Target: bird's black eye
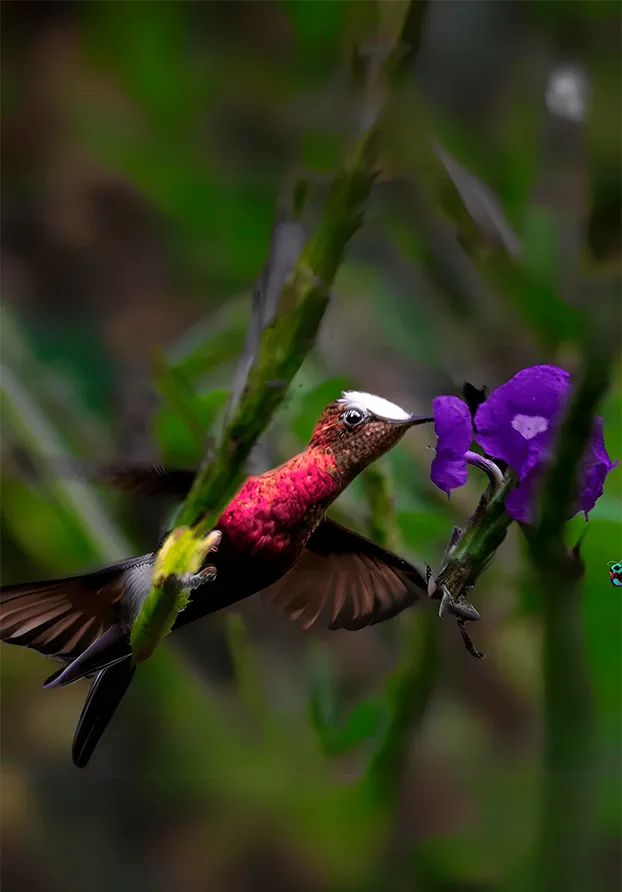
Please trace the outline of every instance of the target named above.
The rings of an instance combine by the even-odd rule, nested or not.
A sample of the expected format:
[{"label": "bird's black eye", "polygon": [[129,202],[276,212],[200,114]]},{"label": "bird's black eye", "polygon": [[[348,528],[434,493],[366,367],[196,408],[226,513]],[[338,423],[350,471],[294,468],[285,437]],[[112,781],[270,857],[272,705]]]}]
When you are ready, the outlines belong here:
[{"label": "bird's black eye", "polygon": [[360,409],[352,408],[345,411],[342,416],[342,419],[345,425],[349,428],[354,428],[361,424],[365,417],[365,415]]}]

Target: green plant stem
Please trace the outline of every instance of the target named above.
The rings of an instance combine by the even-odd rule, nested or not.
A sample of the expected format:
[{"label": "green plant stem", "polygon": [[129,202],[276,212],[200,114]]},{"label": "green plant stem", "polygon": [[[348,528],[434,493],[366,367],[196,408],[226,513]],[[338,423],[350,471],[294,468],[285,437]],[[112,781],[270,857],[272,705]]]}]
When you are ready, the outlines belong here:
[{"label": "green plant stem", "polygon": [[389,718],[380,742],[370,762],[364,781],[378,806],[390,805],[396,806],[414,735],[423,720],[437,677],[439,649],[439,622],[433,611],[424,609],[417,615],[408,615],[405,619],[401,649],[403,659],[388,684]]},{"label": "green plant stem", "polygon": [[362,476],[363,483],[369,507],[368,527],[370,537],[376,544],[391,550],[397,550],[399,541],[399,529],[395,514],[393,494],[390,481],[382,462],[376,462],[366,469]]},{"label": "green plant stem", "polygon": [[593,874],[596,818],[595,809],[594,769],[596,754],[593,704],[583,637],[583,623],[580,585],[546,571],[540,574],[540,594],[542,599],[544,627],[542,666],[544,690],[545,743],[542,785],[540,845],[537,887],[544,892],[557,892],[561,887],[567,892],[587,892],[598,887]]},{"label": "green plant stem", "polygon": [[271,729],[269,718],[270,714],[264,705],[268,703],[264,693],[258,666],[253,654],[242,616],[237,613],[232,613],[226,617],[226,629],[227,641],[234,668],[236,685],[248,714],[252,717],[256,729],[266,738]]},{"label": "green plant stem", "polygon": [[[377,172],[378,154],[378,121],[389,94],[389,75],[402,54],[400,40],[401,30],[409,18],[410,5],[395,7],[401,18],[394,32],[391,51],[380,53],[378,46],[369,50],[357,47],[353,68],[359,113],[358,130],[354,144],[336,175],[317,227],[305,245],[292,276],[282,289],[273,321],[263,332],[241,396],[212,456],[202,464],[193,486],[179,513],[176,528],[160,551],[154,572],[154,584],[145,606],[154,615],[153,605],[164,597],[163,581],[172,576],[181,593],[180,577],[187,572],[193,541],[198,549],[229,499],[233,496],[244,478],[246,461],[253,447],[283,400],[294,376],[312,347],[330,297],[330,290],[350,240],[361,224],[366,203]],[[175,618],[172,614],[163,626],[161,638],[166,634]]]},{"label": "green plant stem", "polygon": [[605,338],[592,337],[586,347],[583,368],[578,378],[558,439],[555,460],[550,469],[542,492],[539,519],[535,529],[526,532],[542,601],[544,626],[543,653],[545,744],[542,784],[540,854],[538,866],[538,887],[544,892],[586,892],[599,887],[598,878],[594,875],[596,826],[594,769],[596,753],[594,710],[584,643],[581,598],[582,567],[579,556],[569,550],[564,540],[564,525],[575,493],[578,470],[592,431],[594,414],[607,389],[613,360],[613,351]]},{"label": "green plant stem", "polygon": [[[424,610],[416,613],[412,612],[404,617],[401,647],[402,661],[387,684],[388,719],[379,743],[368,767],[364,781],[377,804],[396,805],[401,781],[405,771],[414,733],[423,719],[436,679],[438,663],[439,626],[432,610]],[[399,537],[389,479],[379,463],[371,474],[366,471],[365,480],[370,508],[370,531],[374,540],[385,547],[399,547]]]},{"label": "green plant stem", "polygon": [[467,527],[456,546],[452,549],[436,580],[437,588],[433,597],[439,600],[442,595],[442,587],[446,586],[455,599],[461,597],[476,581],[478,577],[488,565],[504,539],[512,520],[505,508],[505,498],[516,482],[514,475],[507,471],[504,481],[489,501],[487,492],[482,498]]}]

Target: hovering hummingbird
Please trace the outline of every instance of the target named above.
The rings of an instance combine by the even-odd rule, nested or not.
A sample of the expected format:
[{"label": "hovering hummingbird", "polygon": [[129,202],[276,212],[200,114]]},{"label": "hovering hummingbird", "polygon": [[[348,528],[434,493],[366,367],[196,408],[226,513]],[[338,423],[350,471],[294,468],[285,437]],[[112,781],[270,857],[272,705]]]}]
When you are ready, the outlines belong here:
[{"label": "hovering hummingbird", "polygon": [[[434,420],[412,415],[382,397],[350,390],[325,408],[304,451],[273,470],[248,478],[214,525],[221,535],[218,551],[207,556],[203,569],[205,582],[195,589],[187,607],[177,617],[173,630],[258,593],[307,628],[320,621],[332,629],[356,630],[389,619],[413,604],[427,591],[427,581],[416,567],[324,516],[328,507],[363,469],[398,443],[409,427]],[[136,668],[131,652],[129,632],[151,587],[156,552],[128,559],[87,574],[48,581],[0,587],[0,639],[36,650],[64,664],[43,685],[47,687],[65,685],[85,677],[93,678],[74,736],[72,755],[75,766],[84,768],[131,682]],[[151,495],[166,494],[184,498],[195,479],[193,471],[127,467],[101,472],[99,481]]]}]

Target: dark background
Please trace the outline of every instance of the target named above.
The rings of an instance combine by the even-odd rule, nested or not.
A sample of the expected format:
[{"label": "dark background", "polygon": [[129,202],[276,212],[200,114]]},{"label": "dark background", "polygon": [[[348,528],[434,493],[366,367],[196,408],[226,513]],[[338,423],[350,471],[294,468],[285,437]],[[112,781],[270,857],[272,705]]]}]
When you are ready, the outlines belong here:
[{"label": "dark background", "polygon": [[[316,205],[338,164],[348,120],[343,88],[354,2],[6,2],[2,18],[2,582],[64,575],[155,546],[167,509],[31,473],[46,469],[49,456],[116,457],[194,465],[204,451],[204,429],[215,429],[245,336],[252,286],[265,260],[277,207],[297,171],[312,175]],[[488,658],[480,664],[466,655],[452,622],[436,622],[431,609],[361,633],[305,634],[257,603],[244,606],[249,647],[230,654],[243,629],[220,615],[175,636],[142,670],[87,771],[70,765],[70,738],[87,686],[43,692],[50,664],[31,651],[2,647],[2,876],[5,892],[106,890],[326,890],[331,889],[531,890],[538,842],[544,719],[541,702],[541,606],[533,594],[523,543],[514,529],[474,594],[483,620],[471,629]],[[363,225],[341,269],[321,334],[275,422],[252,456],[252,471],[271,467],[303,448],[321,408],[347,386],[370,390],[415,411],[426,411],[438,393],[458,393],[465,380],[494,387],[526,365],[546,361],[576,368],[580,306],[596,315],[620,290],[620,23],[617,2],[438,2],[427,10],[421,47],[383,135],[381,172]],[[620,887],[621,607],[606,564],[622,558],[619,467],[588,522],[583,614],[597,745],[592,774],[595,804],[594,890]],[[437,563],[453,523],[463,523],[482,489],[478,474],[448,502],[428,481],[433,433],[418,428],[383,462],[393,480],[401,553]],[[430,636],[439,641],[426,711],[413,725],[396,808],[368,809],[355,792],[391,698],[386,685],[397,665]],[[444,168],[429,150],[430,134],[494,192],[493,203],[469,216]],[[339,754],[327,753],[311,705],[336,700],[339,724],[359,705]],[[337,504],[334,516],[364,533],[373,528],[363,484],[357,482]],[[602,410],[609,454],[622,457],[619,372]],[[579,516],[570,525],[571,542],[585,526]]]}]

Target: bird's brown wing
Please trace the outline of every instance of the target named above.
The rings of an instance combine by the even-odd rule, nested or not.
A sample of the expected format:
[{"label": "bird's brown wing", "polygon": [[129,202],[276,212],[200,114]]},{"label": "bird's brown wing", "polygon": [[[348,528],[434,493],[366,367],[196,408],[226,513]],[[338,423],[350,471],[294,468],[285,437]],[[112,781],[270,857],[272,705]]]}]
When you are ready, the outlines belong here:
[{"label": "bird's brown wing", "polygon": [[3,586],[0,590],[0,640],[10,643],[28,647],[68,663],[82,652],[118,620],[116,606],[123,594],[123,571],[127,561],[86,575],[48,581]]},{"label": "bird's brown wing", "polygon": [[89,482],[110,487],[134,495],[151,497],[158,496],[182,499],[187,495],[194,481],[196,471],[180,468],[166,468],[157,464],[144,464],[137,462],[78,463],[74,461],[66,467],[75,476],[82,476]]},{"label": "bird's brown wing", "polygon": [[426,590],[426,583],[420,571],[401,558],[331,520],[325,519],[312,535],[300,560],[283,578],[262,592],[262,598],[280,606],[290,618],[299,622],[307,629],[317,623],[327,625],[331,629],[357,630],[387,620],[418,601]]}]

